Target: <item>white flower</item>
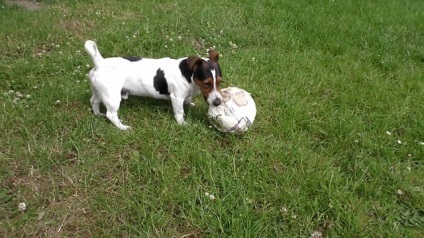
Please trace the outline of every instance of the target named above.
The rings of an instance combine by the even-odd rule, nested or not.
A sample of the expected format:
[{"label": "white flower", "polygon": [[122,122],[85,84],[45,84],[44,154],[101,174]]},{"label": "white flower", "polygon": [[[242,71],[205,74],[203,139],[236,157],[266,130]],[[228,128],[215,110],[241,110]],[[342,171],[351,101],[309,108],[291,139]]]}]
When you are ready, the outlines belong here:
[{"label": "white flower", "polygon": [[239,47],[238,46],[230,41],[229,43],[231,47],[235,49]]},{"label": "white flower", "polygon": [[399,144],[402,144],[402,141],[401,140],[397,140],[398,145]]},{"label": "white flower", "polygon": [[28,93],[26,96],[27,99],[30,99],[31,97],[30,93],[29,95]]},{"label": "white flower", "polygon": [[419,145],[424,145],[424,142],[419,142]]},{"label": "white flower", "polygon": [[25,211],[27,207],[28,206],[24,203],[19,203],[18,207],[19,209],[19,211]]},{"label": "white flower", "polygon": [[318,238],[322,237],[322,233],[321,232],[317,230],[318,231],[313,231],[315,232],[311,234],[310,238]]},{"label": "white flower", "polygon": [[403,195],[403,191],[401,190],[397,190],[397,194],[399,195]]},{"label": "white flower", "polygon": [[280,213],[283,215],[287,215],[288,211],[289,210],[285,207],[284,207],[280,209]]},{"label": "white flower", "polygon": [[18,92],[16,92],[16,97],[21,98],[23,98],[24,97],[22,93]]},{"label": "white flower", "polygon": [[205,196],[206,196],[211,200],[215,200],[215,196],[207,192],[205,192]]},{"label": "white flower", "polygon": [[389,131],[386,131],[387,136],[388,135],[392,135],[393,134]]},{"label": "white flower", "polygon": [[56,100],[55,103],[56,105],[61,103],[61,101],[60,100]]}]

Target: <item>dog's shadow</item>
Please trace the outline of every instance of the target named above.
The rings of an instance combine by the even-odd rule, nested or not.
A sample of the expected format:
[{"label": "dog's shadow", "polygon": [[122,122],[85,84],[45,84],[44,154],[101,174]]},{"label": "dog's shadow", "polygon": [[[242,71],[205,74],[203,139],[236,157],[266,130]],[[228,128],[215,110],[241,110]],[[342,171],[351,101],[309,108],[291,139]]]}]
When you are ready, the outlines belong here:
[{"label": "dog's shadow", "polygon": [[[125,116],[133,115],[137,115],[141,112],[140,116],[144,117],[148,121],[155,121],[159,118],[165,120],[169,119],[176,123],[173,114],[171,101],[167,100],[159,100],[147,97],[130,97],[127,99],[122,99],[119,110],[126,114]],[[219,138],[221,147],[225,147],[232,146],[237,141],[244,137],[244,134],[239,134],[223,133],[216,130],[211,127],[207,115],[208,105],[200,98],[193,98],[196,106],[184,105],[185,116],[186,120],[200,124],[210,129],[214,138]],[[82,99],[84,104],[88,102],[91,109],[89,101],[91,96],[87,95]],[[101,112],[105,113],[106,109],[102,103],[99,108]]]},{"label": "dog's shadow", "polygon": [[[126,99],[122,99],[120,104],[120,108],[118,114],[135,114],[141,112],[141,111],[150,113],[143,113],[143,116],[148,118],[152,120],[156,120],[163,117],[169,117],[175,120],[171,102],[170,100],[160,100],[152,98],[146,97],[139,97],[131,96]],[[186,120],[197,121],[205,125],[209,124],[207,116],[207,106],[203,100],[197,100],[193,98],[196,105],[194,106],[188,105],[184,105],[184,109],[185,115]],[[100,107],[100,111],[103,113],[107,112],[105,107],[101,102]],[[88,103],[90,107],[89,101],[91,96],[87,94],[83,100]]]}]

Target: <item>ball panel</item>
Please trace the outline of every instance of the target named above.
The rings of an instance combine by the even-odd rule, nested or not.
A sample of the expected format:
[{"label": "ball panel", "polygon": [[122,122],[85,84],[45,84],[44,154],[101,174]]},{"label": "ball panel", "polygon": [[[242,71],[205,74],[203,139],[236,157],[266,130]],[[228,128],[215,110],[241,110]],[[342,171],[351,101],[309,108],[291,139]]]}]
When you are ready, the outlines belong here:
[{"label": "ball panel", "polygon": [[212,125],[217,129],[222,132],[229,132],[242,133],[248,130],[248,128],[252,125],[256,115],[256,106],[254,101],[250,94],[244,90],[240,88],[234,87],[229,87],[221,90],[221,92],[223,97],[222,104],[216,107],[214,106],[210,106],[208,112],[208,116]]}]

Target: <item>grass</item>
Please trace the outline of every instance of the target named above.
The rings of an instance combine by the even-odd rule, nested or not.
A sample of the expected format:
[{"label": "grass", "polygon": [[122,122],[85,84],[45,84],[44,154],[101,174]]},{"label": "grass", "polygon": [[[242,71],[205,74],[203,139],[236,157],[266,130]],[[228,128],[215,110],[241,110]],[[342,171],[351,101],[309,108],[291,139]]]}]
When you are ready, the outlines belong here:
[{"label": "grass", "polygon": [[[0,50],[1,54],[0,67],[0,235],[6,237],[103,237],[308,237],[313,234],[331,237],[424,237],[424,231],[424,103],[424,34],[424,2],[416,0],[360,1],[349,0],[335,1],[230,1],[226,0],[208,1],[49,1],[45,0],[36,11],[0,2]],[[197,107],[187,109],[188,128],[178,126],[173,117],[170,103],[142,98],[131,98],[121,104],[120,117],[134,129],[128,132],[120,131],[104,118],[94,116],[90,110],[88,85],[85,75],[92,63],[82,48],[85,39],[96,39],[103,56],[134,55],[149,57],[204,55],[211,45],[220,51],[225,85],[242,87],[252,93],[258,108],[257,118],[252,128],[244,136],[224,135],[209,127],[205,117],[207,107],[200,96],[195,99]],[[25,211],[17,210],[20,202],[28,204]],[[205,193],[212,194],[216,199],[210,199]]]}]

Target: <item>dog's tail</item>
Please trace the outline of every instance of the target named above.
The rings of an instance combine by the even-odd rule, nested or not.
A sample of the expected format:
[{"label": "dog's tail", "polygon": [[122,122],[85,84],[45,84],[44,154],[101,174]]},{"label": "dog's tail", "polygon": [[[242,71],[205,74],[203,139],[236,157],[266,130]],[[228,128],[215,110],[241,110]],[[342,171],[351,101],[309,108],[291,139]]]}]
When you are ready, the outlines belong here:
[{"label": "dog's tail", "polygon": [[99,51],[95,42],[90,40],[87,40],[84,45],[84,47],[88,54],[91,56],[94,63],[97,68],[99,64],[104,58],[101,55]]}]

